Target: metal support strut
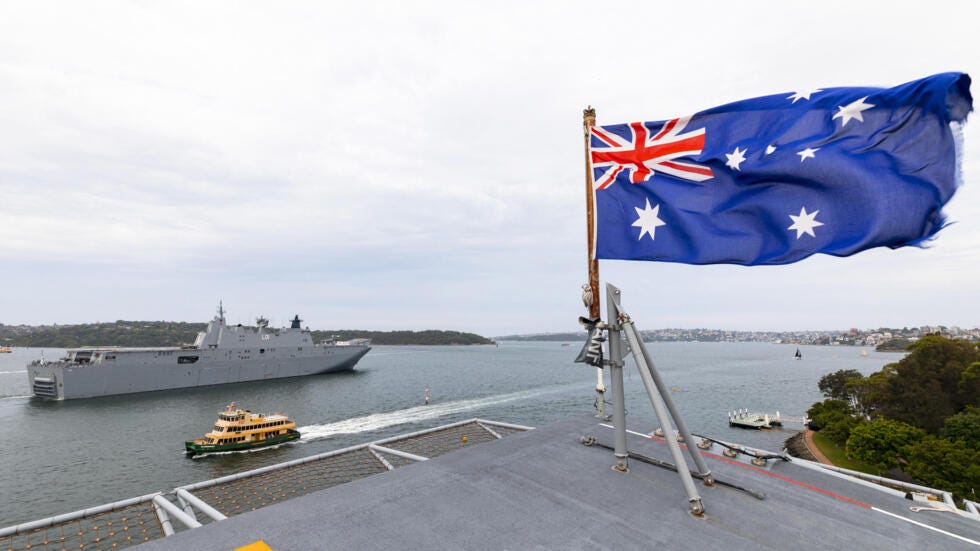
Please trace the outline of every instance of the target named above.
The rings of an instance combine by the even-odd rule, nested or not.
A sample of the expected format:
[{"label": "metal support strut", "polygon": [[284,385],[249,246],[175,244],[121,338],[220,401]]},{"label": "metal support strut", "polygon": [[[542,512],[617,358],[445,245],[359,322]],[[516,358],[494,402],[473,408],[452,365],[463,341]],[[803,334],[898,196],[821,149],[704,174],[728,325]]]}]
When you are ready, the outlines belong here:
[{"label": "metal support strut", "polygon": [[[623,357],[620,333],[624,333],[655,413],[660,423],[685,490],[688,496],[691,512],[696,515],[704,514],[704,505],[698,493],[671,425],[670,418],[673,418],[684,441],[689,444],[694,442],[685,423],[658,373],[642,340],[630,317],[624,312],[620,303],[621,290],[610,284],[606,284],[609,325],[609,351],[613,391],[614,411],[613,420],[615,436],[615,452],[618,466],[621,460],[625,465],[627,455],[625,439],[625,406],[623,402],[622,373]],[[688,450],[705,485],[710,486],[715,482],[696,445],[687,445]],[[619,387],[617,392],[617,365]],[[626,455],[620,460],[621,453]]]},{"label": "metal support strut", "polygon": [[[613,469],[623,472],[628,472],[628,454],[626,442],[625,396],[623,374],[623,360],[621,334],[618,325],[612,323],[608,325],[609,339],[608,343],[610,359],[607,361],[610,368],[610,378],[613,406],[614,444],[614,455],[616,459],[616,464]],[[615,319],[616,313],[612,291],[615,290],[617,302],[619,290],[607,284],[607,307],[609,320]]]}]

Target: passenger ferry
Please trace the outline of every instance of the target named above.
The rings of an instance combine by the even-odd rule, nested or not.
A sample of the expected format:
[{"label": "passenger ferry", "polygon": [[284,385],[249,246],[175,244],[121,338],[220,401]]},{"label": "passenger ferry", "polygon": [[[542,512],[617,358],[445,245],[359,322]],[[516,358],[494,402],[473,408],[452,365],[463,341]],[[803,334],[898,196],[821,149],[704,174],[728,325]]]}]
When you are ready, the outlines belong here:
[{"label": "passenger ferry", "polygon": [[301,436],[294,422],[282,413],[268,414],[253,414],[248,410],[235,407],[235,403],[231,402],[224,411],[218,413],[218,419],[211,432],[206,433],[204,438],[184,442],[187,455],[218,452],[237,451],[270,446],[297,439]]}]

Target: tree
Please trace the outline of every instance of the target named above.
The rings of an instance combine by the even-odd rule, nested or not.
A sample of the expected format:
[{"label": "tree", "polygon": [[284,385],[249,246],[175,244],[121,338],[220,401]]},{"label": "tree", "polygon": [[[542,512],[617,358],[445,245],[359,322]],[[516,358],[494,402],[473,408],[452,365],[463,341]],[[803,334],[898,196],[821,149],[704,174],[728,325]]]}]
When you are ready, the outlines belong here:
[{"label": "tree", "polygon": [[926,435],[925,431],[903,422],[884,419],[879,419],[852,428],[846,443],[847,455],[875,466],[881,471],[901,466],[909,455],[910,447],[923,439]]},{"label": "tree", "polygon": [[972,407],[968,407],[967,409],[957,414],[946,419],[940,434],[943,438],[953,441],[960,441],[963,445],[971,448],[980,451],[980,408]]},{"label": "tree", "polygon": [[846,401],[850,401],[851,395],[848,391],[848,381],[863,379],[861,373],[853,369],[841,370],[823,376],[817,385],[825,397],[836,400]]},{"label": "tree", "polygon": [[[959,393],[967,403],[967,407],[980,407],[980,362],[974,362],[964,370],[957,385]],[[968,400],[973,397],[972,403]]]},{"label": "tree", "polygon": [[873,420],[878,417],[878,413],[887,396],[889,378],[894,375],[894,364],[888,364],[880,371],[860,379],[849,379],[846,384],[847,390],[854,399],[859,414]]},{"label": "tree", "polygon": [[887,378],[887,392],[882,401],[880,412],[883,417],[901,421],[923,428],[934,435],[942,427],[944,419],[960,411],[966,406],[976,402],[978,396],[962,394],[961,386],[970,388],[972,379],[961,385],[964,372],[971,364],[980,361],[980,353],[975,345],[964,341],[947,339],[937,335],[929,335],[916,342],[911,348],[911,353],[894,365],[894,375]]},{"label": "tree", "polygon": [[853,411],[848,403],[840,400],[826,400],[815,404],[807,411],[807,415],[811,419],[810,428],[814,430],[818,430],[839,446],[845,445],[852,429],[861,423],[860,419],[856,418]]},{"label": "tree", "polygon": [[904,470],[924,485],[952,492],[955,496],[976,501],[980,498],[980,451],[966,446],[961,442],[931,436],[927,436],[909,448],[908,464]]}]

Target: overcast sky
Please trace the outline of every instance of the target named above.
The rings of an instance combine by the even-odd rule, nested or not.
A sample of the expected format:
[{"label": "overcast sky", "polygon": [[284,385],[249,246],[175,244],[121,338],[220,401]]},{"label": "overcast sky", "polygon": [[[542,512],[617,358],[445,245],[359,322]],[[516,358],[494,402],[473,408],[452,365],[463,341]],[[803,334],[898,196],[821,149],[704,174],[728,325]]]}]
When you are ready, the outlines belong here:
[{"label": "overcast sky", "polygon": [[[312,329],[455,329],[488,335],[575,330],[582,309],[579,286],[587,280],[582,108],[596,106],[599,124],[672,118],[739,99],[816,87],[863,85],[889,87],[940,72],[961,71],[980,77],[980,35],[962,22],[973,14],[972,2],[779,2],[749,2],[299,2],[1,2],[0,21],[0,324],[80,323],[121,319],[207,321],[222,299],[232,322],[250,323],[261,314],[280,326],[298,312]],[[600,277],[623,288],[623,304],[642,330],[666,327],[778,330],[980,324],[980,121],[965,130],[964,184],[945,211],[953,222],[929,248],[877,249],[844,259],[819,255],[795,264],[775,267],[699,266],[603,260]]]}]

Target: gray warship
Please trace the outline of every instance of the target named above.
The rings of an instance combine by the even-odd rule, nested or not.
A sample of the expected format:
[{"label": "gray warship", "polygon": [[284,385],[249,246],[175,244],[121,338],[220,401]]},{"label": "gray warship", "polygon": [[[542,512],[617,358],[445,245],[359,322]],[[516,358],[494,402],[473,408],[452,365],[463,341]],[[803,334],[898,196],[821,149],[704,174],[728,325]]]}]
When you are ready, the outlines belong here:
[{"label": "gray warship", "polygon": [[227,325],[223,306],[219,305],[218,312],[192,346],[151,348],[92,347],[68,349],[64,358],[57,361],[35,360],[27,366],[30,388],[34,396],[48,400],[61,400],[85,398],[311,375],[352,370],[357,362],[370,350],[370,339],[357,339],[341,342],[331,341],[315,343],[309,328],[302,328],[299,316],[295,316],[289,328],[268,328],[268,322],[260,318],[256,326]]}]

